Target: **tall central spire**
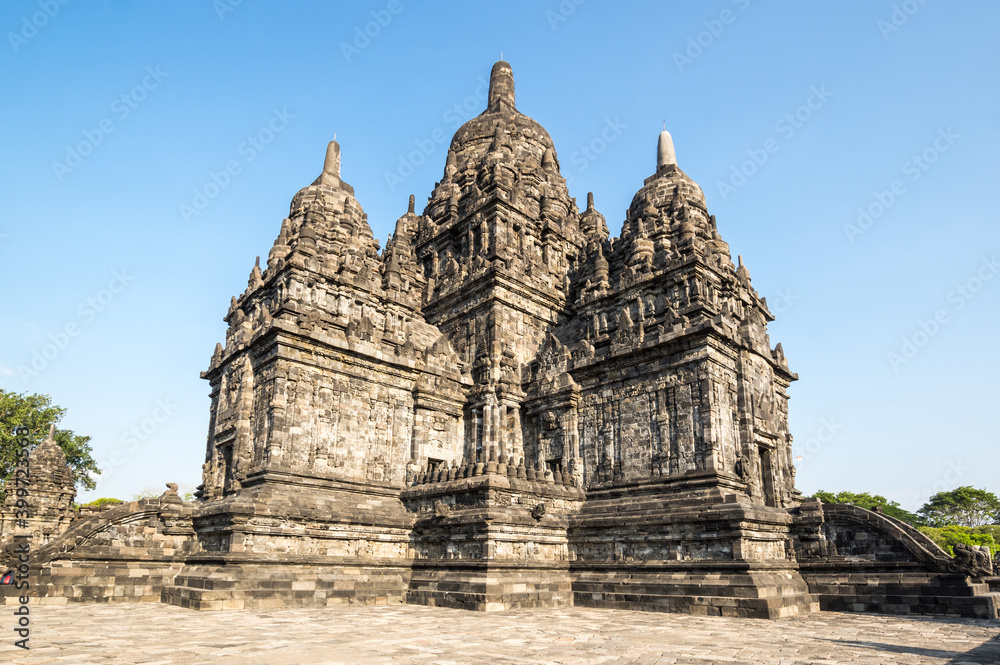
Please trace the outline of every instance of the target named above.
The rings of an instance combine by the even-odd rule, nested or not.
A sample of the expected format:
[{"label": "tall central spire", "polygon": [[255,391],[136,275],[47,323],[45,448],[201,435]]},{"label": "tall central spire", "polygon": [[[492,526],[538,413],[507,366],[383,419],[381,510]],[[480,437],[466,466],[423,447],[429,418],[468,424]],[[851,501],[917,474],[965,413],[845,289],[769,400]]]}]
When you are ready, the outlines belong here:
[{"label": "tall central spire", "polygon": [[503,105],[509,110],[513,110],[515,106],[514,80],[511,66],[506,62],[502,60],[495,63],[491,71],[488,99],[488,111],[499,111]]},{"label": "tall central spire", "polygon": [[671,135],[665,128],[665,121],[664,128],[659,135],[657,149],[657,171],[671,167],[677,167],[677,161],[674,147]]},{"label": "tall central spire", "polygon": [[341,163],[341,156],[339,143],[335,140],[329,142],[326,154],[323,171],[320,175],[313,183],[313,185],[324,185],[336,188],[345,186],[340,177]]}]

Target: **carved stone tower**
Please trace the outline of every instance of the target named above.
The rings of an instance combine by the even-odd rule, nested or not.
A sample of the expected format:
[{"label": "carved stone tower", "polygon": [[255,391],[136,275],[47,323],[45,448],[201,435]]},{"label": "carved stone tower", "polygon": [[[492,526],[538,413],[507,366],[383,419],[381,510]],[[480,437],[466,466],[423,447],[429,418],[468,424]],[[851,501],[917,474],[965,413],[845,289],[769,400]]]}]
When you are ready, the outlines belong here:
[{"label": "carved stone tower", "polygon": [[[801,498],[794,485],[786,390],[794,379],[779,345],[771,348],[765,326],[773,319],[741,259],[734,265],[700,188],[680,169],[671,136],[664,129],[657,142],[656,167],[635,195],[614,238],[589,193],[583,212],[570,197],[547,131],[516,109],[511,67],[500,61],[492,69],[487,108],[455,132],[441,179],[420,215],[412,197],[382,253],[352,188],[342,180],[340,147],[330,142],[322,174],[295,195],[264,267],[253,265],[246,290],[230,302],[227,333],[203,375],[212,387],[209,432],[198,505],[170,497],[120,506],[63,531],[73,493],[71,477],[52,436],[31,455],[40,522],[26,526],[53,540],[32,554],[40,595],[81,600],[156,600],[202,610],[406,602],[480,610],[571,605],[772,618],[826,609],[946,614],[995,619],[1000,613],[1000,594],[990,593],[988,555],[970,550],[953,559],[913,527],[883,514]],[[6,536],[16,497],[11,493],[0,516]],[[12,600],[13,589],[0,585],[0,600]],[[146,570],[145,584],[136,585],[136,566]]]},{"label": "carved stone tower", "polygon": [[[656,171],[635,195],[618,238],[611,238],[591,194],[582,213],[567,190],[552,140],[542,126],[516,110],[512,69],[502,60],[492,68],[487,108],[455,132],[442,175],[420,216],[411,202],[382,253],[351,187],[342,180],[340,146],[330,143],[322,174],[295,196],[263,270],[255,263],[245,292],[231,301],[225,345],[218,346],[205,375],[212,385],[212,414],[201,497],[210,503],[192,519],[205,555],[231,563],[278,552],[291,567],[318,555],[339,570],[338,556],[375,557],[368,570],[409,570],[409,600],[481,608],[572,603],[574,577],[601,588],[602,605],[617,606],[646,576],[620,577],[622,563],[638,559],[670,561],[711,600],[725,595],[706,566],[766,566],[770,572],[748,577],[734,569],[724,586],[742,591],[741,611],[772,614],[809,608],[809,596],[785,554],[790,548],[786,507],[794,505],[784,391],[794,377],[766,338],[767,306],[751,287],[745,266],[734,267],[699,187],[679,169],[669,133],[659,136]],[[778,597],[762,605],[753,599],[774,585],[774,574],[782,575]],[[217,580],[222,571],[188,571]],[[691,519],[712,527],[691,532]]]},{"label": "carved stone tower", "polygon": [[[913,533],[876,517],[803,505],[795,486],[786,408],[791,374],[780,345],[771,348],[765,326],[773,319],[741,260],[734,265],[699,186],[681,170],[670,133],[658,136],[655,171],[640,186],[614,238],[590,194],[582,212],[570,197],[551,138],[542,126],[516,109],[512,67],[500,61],[492,69],[486,109],[454,133],[443,170],[421,214],[411,200],[382,253],[352,188],[341,179],[341,149],[331,142],[321,176],[295,196],[265,265],[253,266],[246,291],[230,303],[226,343],[217,347],[207,372],[212,402],[201,505],[191,518],[198,545],[163,598],[189,607],[315,605],[349,602],[408,602],[484,610],[566,604],[773,618],[814,611],[821,593],[834,608],[872,596],[840,571],[873,571],[876,590],[897,582],[899,560],[911,568],[906,588],[924,593],[949,565]],[[982,587],[954,581],[942,606],[996,617],[998,600],[954,601]],[[851,539],[853,519],[869,525],[860,542],[896,544],[867,550]],[[838,543],[864,555],[861,563],[836,559]]]},{"label": "carved stone tower", "polygon": [[466,408],[466,458],[479,462],[522,459],[525,455],[522,424],[528,366],[551,329],[568,321],[570,276],[574,273],[583,242],[575,203],[569,195],[550,136],[538,123],[516,110],[512,69],[508,63],[499,61],[492,68],[487,109],[457,130],[448,152],[443,179],[435,186],[420,224],[415,249],[428,279],[423,314],[447,335],[460,358],[470,367],[473,385]]}]

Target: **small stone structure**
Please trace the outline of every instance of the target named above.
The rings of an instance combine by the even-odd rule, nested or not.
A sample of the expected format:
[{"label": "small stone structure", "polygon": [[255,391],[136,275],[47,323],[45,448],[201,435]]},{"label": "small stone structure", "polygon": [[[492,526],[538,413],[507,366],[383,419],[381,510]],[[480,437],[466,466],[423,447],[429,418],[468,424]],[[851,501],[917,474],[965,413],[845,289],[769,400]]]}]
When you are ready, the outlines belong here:
[{"label": "small stone structure", "polygon": [[[407,602],[481,610],[570,605],[774,618],[832,608],[997,617],[998,595],[990,594],[974,556],[953,560],[919,532],[882,514],[804,499],[795,487],[787,409],[791,373],[780,344],[772,347],[765,326],[774,319],[741,259],[734,265],[701,190],[679,167],[671,135],[659,134],[655,168],[631,201],[619,237],[612,238],[591,194],[583,211],[569,194],[549,133],[516,108],[511,67],[498,61],[491,74],[487,109],[455,132],[442,175],[420,215],[412,200],[382,252],[352,187],[342,180],[340,147],[330,142],[322,174],[295,196],[263,270],[256,261],[244,292],[231,300],[225,344],[218,345],[203,376],[211,385],[210,422],[202,484],[195,504],[173,497],[116,508],[97,522],[74,527],[38,556],[49,581],[46,596],[144,599],[159,592],[162,601],[199,609]],[[112,585],[56,584],[101,565]],[[148,561],[152,585],[132,579]]]},{"label": "small stone structure", "polygon": [[74,518],[73,503],[77,493],[72,471],[67,464],[64,453],[55,440],[55,425],[52,424],[46,439],[29,453],[26,464],[22,464],[7,486],[4,501],[0,508],[0,539],[5,541],[15,536],[28,539],[33,547],[40,547],[66,530]]}]

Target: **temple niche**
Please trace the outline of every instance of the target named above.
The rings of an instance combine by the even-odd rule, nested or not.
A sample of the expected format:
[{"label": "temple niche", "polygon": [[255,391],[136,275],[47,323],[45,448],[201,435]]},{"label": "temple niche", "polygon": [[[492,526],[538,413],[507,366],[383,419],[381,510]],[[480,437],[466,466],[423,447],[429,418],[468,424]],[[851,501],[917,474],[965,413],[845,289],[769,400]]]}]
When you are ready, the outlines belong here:
[{"label": "temple niche", "polygon": [[[492,69],[486,110],[457,130],[447,150],[443,171],[421,211],[412,197],[382,249],[365,212],[340,172],[349,165],[335,140],[328,145],[321,174],[294,196],[265,262],[255,260],[244,292],[232,298],[225,316],[228,328],[204,372],[211,399],[203,479],[195,504],[165,501],[144,533],[165,576],[155,589],[163,601],[199,610],[404,602],[482,610],[570,605],[772,618],[832,609],[935,613],[996,618],[1000,604],[969,555],[953,560],[920,533],[884,515],[804,499],[795,487],[787,389],[798,378],[766,331],[772,316],[741,257],[734,263],[701,188],[681,169],[672,136],[664,129],[656,139],[654,170],[639,186],[614,237],[591,192],[582,211],[568,189],[552,139],[541,125],[517,109],[512,68],[501,60]],[[76,558],[57,539],[48,552],[88,581],[94,561],[126,557],[115,549]],[[119,529],[111,522],[88,526],[91,535]]]}]

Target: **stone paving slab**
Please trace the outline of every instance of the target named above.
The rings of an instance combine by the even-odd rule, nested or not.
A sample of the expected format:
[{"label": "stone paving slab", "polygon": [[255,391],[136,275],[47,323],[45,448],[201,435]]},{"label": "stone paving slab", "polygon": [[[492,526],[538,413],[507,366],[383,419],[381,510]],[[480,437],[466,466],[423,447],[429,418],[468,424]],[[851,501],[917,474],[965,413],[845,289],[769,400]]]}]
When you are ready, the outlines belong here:
[{"label": "stone paving slab", "polygon": [[79,665],[183,665],[219,662],[236,665],[312,665],[406,663],[448,665],[488,663],[517,664],[633,663],[646,665],[735,663],[784,665],[815,664],[1000,664],[1000,621],[828,613],[774,621],[575,608],[480,613],[419,606],[350,606],[341,608],[211,612],[196,612],[173,606],[150,604],[33,606],[29,652],[13,647],[13,618],[7,609],[0,614],[0,663]]}]

